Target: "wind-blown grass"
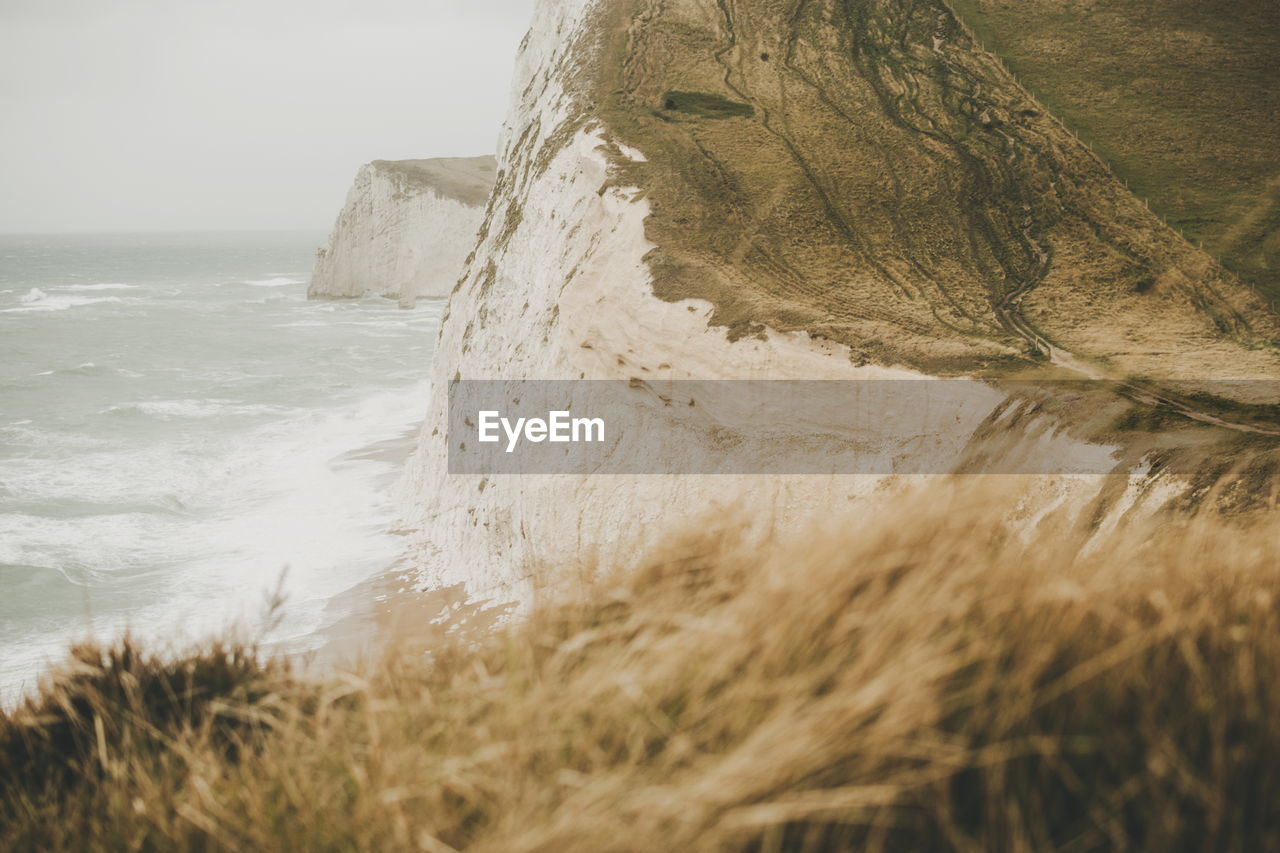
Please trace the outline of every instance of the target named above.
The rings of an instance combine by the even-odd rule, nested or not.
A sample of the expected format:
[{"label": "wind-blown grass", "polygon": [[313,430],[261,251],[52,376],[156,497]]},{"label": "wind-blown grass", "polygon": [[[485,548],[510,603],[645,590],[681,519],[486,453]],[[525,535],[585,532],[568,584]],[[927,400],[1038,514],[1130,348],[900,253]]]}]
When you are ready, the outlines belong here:
[{"label": "wind-blown grass", "polygon": [[247,653],[222,648],[168,662],[125,650],[78,653],[76,667],[0,722],[0,849],[115,849],[607,851],[706,850],[1280,850],[1280,582],[1275,531],[1209,521],[1083,538],[1057,527],[1015,533],[1004,521],[1009,504],[996,486],[951,496],[898,502],[873,519],[816,531],[800,543],[747,547],[731,525],[663,546],[637,571],[605,575],[589,590],[537,605],[523,623],[487,637],[447,641],[429,656],[391,653],[354,675],[311,682]]}]

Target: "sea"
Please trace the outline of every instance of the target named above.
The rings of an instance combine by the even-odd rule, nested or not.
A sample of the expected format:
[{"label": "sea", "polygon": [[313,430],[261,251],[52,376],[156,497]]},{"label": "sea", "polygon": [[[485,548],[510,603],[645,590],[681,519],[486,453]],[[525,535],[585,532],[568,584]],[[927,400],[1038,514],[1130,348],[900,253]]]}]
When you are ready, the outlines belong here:
[{"label": "sea", "polygon": [[151,648],[176,651],[210,637],[231,635],[302,652],[319,642],[336,596],[389,567],[397,556],[395,482],[427,406],[427,377],[444,301],[421,301],[410,311],[389,300],[307,301],[305,287],[320,234],[135,234],[117,235],[0,236],[0,699],[8,702],[28,691],[81,640],[111,641],[127,632]]}]

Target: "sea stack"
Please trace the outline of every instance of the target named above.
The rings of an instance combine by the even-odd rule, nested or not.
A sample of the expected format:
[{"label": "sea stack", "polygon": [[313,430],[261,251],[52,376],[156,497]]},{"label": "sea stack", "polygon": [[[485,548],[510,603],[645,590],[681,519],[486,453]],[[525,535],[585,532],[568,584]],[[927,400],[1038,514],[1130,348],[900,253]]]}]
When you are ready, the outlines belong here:
[{"label": "sea stack", "polygon": [[417,299],[446,297],[458,280],[479,229],[496,174],[494,156],[469,157],[388,161],[378,160],[361,167],[325,248],[319,250],[307,295],[312,299],[351,298],[372,295],[398,300],[408,307]]}]

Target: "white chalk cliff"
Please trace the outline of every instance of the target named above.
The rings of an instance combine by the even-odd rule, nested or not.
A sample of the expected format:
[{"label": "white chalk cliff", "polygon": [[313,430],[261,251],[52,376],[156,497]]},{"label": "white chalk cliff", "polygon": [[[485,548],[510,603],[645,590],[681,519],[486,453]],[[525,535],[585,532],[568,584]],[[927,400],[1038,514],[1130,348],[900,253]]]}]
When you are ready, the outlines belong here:
[{"label": "white chalk cliff", "polygon": [[[625,564],[674,524],[742,507],[756,526],[742,535],[777,535],[891,489],[930,488],[946,476],[647,476],[449,475],[447,461],[447,384],[454,379],[526,380],[533,379],[930,379],[928,368],[887,359],[879,363],[832,336],[772,326],[765,318],[750,334],[736,335],[717,321],[717,305],[706,299],[655,296],[654,243],[645,223],[656,211],[647,185],[630,185],[618,177],[641,175],[654,154],[626,142],[595,109],[602,89],[594,79],[612,71],[593,68],[610,39],[604,0],[538,0],[533,26],[521,49],[513,91],[513,105],[501,140],[497,183],[474,255],[445,315],[434,365],[434,393],[417,452],[402,483],[404,515],[413,533],[410,558],[425,586],[467,584],[476,594],[523,598],[549,568],[569,572]],[[1116,449],[1093,434],[1084,439],[1049,414],[1020,409],[994,387],[989,394],[972,396],[920,444],[919,436],[887,419],[882,429],[859,438],[871,453],[933,453],[944,471],[979,439],[1004,453],[1109,455]],[[1128,477],[1025,476],[1026,502],[1010,509],[1011,523],[1037,523],[1055,513],[1086,524],[1114,524],[1123,513],[1156,510],[1178,490],[1156,482],[1145,469]],[[675,8],[697,27],[722,15],[714,0],[697,0]],[[754,62],[780,54],[727,39],[715,58],[738,51]],[[663,418],[663,404],[656,397],[640,403],[639,420]],[[984,355],[1012,349],[1011,334],[990,344]],[[708,436],[716,428],[716,401],[706,401]],[[637,16],[634,33],[657,25],[652,17]],[[785,206],[789,199],[780,194],[769,203]],[[915,274],[904,263],[895,275]]]},{"label": "white chalk cliff", "polygon": [[368,295],[411,301],[420,297],[446,297],[456,284],[479,229],[496,171],[494,157],[483,157],[388,161],[375,161],[360,168],[325,248],[319,249],[308,293],[309,298],[355,298]]}]

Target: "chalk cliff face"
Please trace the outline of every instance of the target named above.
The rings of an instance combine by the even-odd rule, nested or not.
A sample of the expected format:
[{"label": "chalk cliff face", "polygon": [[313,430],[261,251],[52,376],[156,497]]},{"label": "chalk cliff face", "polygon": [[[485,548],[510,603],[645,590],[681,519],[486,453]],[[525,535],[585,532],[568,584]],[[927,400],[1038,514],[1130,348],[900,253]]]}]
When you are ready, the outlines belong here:
[{"label": "chalk cliff face", "polygon": [[[798,10],[763,0],[684,0],[680,2],[541,0],[518,62],[512,109],[500,147],[498,179],[475,253],[442,324],[430,413],[403,488],[414,562],[427,585],[466,583],[477,593],[520,597],[538,584],[541,571],[623,565],[671,524],[741,507],[755,526],[743,536],[773,536],[892,489],[944,488],[946,476],[669,477],[460,476],[447,473],[446,387],[452,379],[874,379],[1023,373],[1123,381],[1134,374],[1198,380],[1223,377],[1280,378],[1275,319],[1238,283],[1153,217],[991,57],[982,53],[943,2],[802,2]],[[995,387],[969,401],[929,439],[942,471],[979,445],[1000,453],[1104,453],[1127,463],[1180,452],[1178,440],[1133,424],[1131,400],[1058,411],[1016,406]],[[1223,473],[1193,483],[1149,465],[1123,477],[1024,476],[1025,500],[1008,511],[1011,524],[1066,523],[1105,526],[1171,506]],[[890,424],[858,438],[872,452],[892,456],[919,450]],[[1217,451],[1262,455],[1254,471],[1276,464],[1256,439],[1222,428]],[[660,420],[657,399],[638,404]]]},{"label": "chalk cliff face", "polygon": [[479,229],[496,170],[494,157],[390,161],[375,161],[360,168],[326,246],[319,251],[308,292],[310,298],[351,298],[374,295],[410,301],[419,297],[444,297],[455,287]]}]

